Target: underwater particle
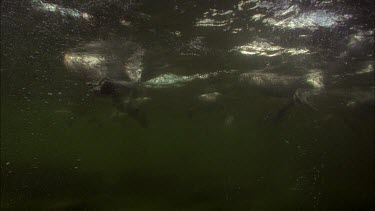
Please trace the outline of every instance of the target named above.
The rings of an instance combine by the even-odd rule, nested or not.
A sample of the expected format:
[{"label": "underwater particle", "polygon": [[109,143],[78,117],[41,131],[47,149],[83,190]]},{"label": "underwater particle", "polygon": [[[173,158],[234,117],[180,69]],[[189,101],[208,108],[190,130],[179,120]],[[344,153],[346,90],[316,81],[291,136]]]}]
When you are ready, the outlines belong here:
[{"label": "underwater particle", "polygon": [[180,37],[182,35],[180,31],[175,31],[174,34],[178,37]]},{"label": "underwater particle", "polygon": [[214,92],[212,93],[203,94],[199,96],[198,95],[199,100],[200,100],[207,103],[213,103],[217,102],[218,98],[223,94],[221,94],[218,92]]},{"label": "underwater particle", "polygon": [[234,116],[232,115],[228,115],[225,119],[225,125],[228,126],[232,125],[234,121]]},{"label": "underwater particle", "polygon": [[122,19],[121,21],[120,19],[120,24],[123,26],[131,26],[131,22],[124,19]]}]

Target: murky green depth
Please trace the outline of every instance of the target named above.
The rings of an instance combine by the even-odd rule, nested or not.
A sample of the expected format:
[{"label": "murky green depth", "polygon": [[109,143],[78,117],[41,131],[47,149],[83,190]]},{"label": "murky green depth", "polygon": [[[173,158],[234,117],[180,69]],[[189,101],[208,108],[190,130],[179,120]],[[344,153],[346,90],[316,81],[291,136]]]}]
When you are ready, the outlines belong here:
[{"label": "murky green depth", "polygon": [[[131,210],[209,210],[213,209],[230,210],[290,210],[298,209],[313,210],[318,206],[337,207],[345,200],[343,210],[349,204],[367,206],[371,204],[373,193],[372,187],[374,174],[373,167],[373,119],[354,120],[348,124],[355,128],[350,128],[338,114],[331,117],[320,116],[298,108],[282,123],[268,123],[263,121],[264,114],[273,109],[277,102],[254,95],[245,96],[240,100],[234,100],[224,105],[210,108],[196,106],[192,115],[188,115],[189,108],[185,104],[189,98],[188,93],[183,97],[177,88],[165,95],[165,90],[155,91],[155,102],[144,107],[150,122],[149,128],[142,128],[133,120],[126,117],[110,118],[113,111],[110,99],[98,99],[90,95],[72,111],[65,107],[67,102],[77,100],[70,96],[61,97],[55,93],[42,99],[10,96],[3,92],[2,102],[2,206],[38,210],[42,208],[49,210],[61,206],[87,207],[91,210],[120,210],[124,208]],[[233,122],[229,124],[227,118],[233,118]],[[15,84],[18,88],[24,84]]]}]

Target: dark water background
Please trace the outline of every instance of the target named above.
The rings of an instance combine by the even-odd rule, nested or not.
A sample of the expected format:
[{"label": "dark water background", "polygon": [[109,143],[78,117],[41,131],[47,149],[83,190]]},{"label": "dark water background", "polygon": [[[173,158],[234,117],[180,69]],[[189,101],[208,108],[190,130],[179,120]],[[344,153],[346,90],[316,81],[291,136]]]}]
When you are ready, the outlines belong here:
[{"label": "dark water background", "polygon": [[[115,35],[135,40],[147,50],[143,63],[145,81],[167,72],[183,75],[200,74],[233,69],[245,72],[287,62],[280,71],[288,72],[290,67],[319,68],[325,69],[329,79],[334,73],[344,77],[341,87],[373,88],[373,73],[353,79],[343,75],[359,65],[358,60],[374,60],[365,56],[353,61],[348,58],[335,59],[342,49],[342,40],[355,32],[351,28],[357,26],[363,30],[374,30],[374,7],[371,1],[346,2],[335,1],[323,9],[344,13],[351,11],[356,18],[336,28],[321,28],[312,32],[307,29],[275,29],[250,20],[251,14],[240,12],[232,28],[245,28],[240,34],[233,34],[220,28],[200,28],[194,25],[210,7],[225,11],[233,8],[240,2],[190,1],[146,1],[119,1],[48,1],[58,5],[87,12],[94,15],[92,22],[34,10],[30,1],[2,1],[1,8],[1,209],[8,210],[310,210],[371,210],[375,209],[374,194],[374,106],[347,107],[339,98],[330,97],[325,101],[318,101],[319,110],[315,111],[303,106],[296,106],[286,112],[280,120],[268,122],[267,117],[289,101],[288,97],[270,96],[256,89],[238,85],[238,75],[230,75],[207,80],[197,80],[180,87],[143,90],[153,100],[140,108],[147,115],[148,127],[144,128],[134,119],[127,117],[113,117],[114,108],[110,98],[95,96],[81,79],[67,72],[63,62],[64,54],[77,45],[95,40],[106,40]],[[318,51],[313,56],[299,57],[284,55],[277,57],[248,57],[227,52],[235,46],[250,42],[256,37],[268,38],[278,45],[290,47],[305,47]],[[198,95],[215,91],[224,95],[217,103],[207,105],[196,100]],[[306,11],[312,9],[315,1],[297,2],[279,1],[278,3],[298,4]],[[204,37],[204,43],[192,48],[187,44],[199,37]],[[132,21],[132,28],[121,26],[117,21],[123,18]],[[310,34],[309,39],[299,39],[298,34]],[[374,50],[370,43],[362,52]],[[182,33],[182,37],[173,36],[174,31]],[[180,55],[181,50],[192,55]]]}]

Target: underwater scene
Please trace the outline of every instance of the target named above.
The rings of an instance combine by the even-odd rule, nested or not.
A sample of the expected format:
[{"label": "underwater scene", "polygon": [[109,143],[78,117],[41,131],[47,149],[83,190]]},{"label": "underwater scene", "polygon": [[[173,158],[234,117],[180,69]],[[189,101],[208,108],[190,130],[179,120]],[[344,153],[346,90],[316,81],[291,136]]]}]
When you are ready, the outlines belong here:
[{"label": "underwater scene", "polygon": [[373,0],[229,0],[94,0],[80,1],[58,0],[2,0],[1,8],[1,210],[62,210],[193,211],[252,211],[375,210],[375,100],[374,55],[375,7]]}]

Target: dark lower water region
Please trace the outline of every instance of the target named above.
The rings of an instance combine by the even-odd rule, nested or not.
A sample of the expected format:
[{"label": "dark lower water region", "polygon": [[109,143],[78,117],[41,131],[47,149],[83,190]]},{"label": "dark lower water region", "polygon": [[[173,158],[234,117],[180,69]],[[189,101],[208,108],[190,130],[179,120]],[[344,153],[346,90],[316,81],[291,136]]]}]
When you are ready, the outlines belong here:
[{"label": "dark lower water region", "polygon": [[225,2],[210,0],[155,1],[147,0],[132,1],[108,0],[75,1],[35,0],[7,1],[1,1],[1,210],[235,210],[371,210],[375,209],[374,140],[374,5],[372,1],[277,1],[254,0]]}]

